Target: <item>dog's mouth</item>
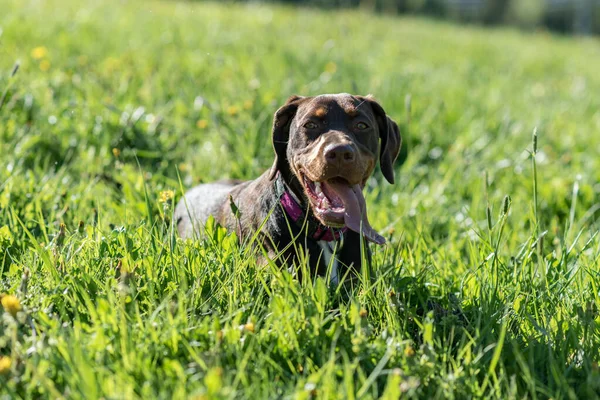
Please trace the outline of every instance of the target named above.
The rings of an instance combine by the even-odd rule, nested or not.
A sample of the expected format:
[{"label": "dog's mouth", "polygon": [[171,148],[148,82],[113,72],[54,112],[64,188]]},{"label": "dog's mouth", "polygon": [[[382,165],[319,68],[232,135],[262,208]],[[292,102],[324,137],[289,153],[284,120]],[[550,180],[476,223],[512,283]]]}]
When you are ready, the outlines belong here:
[{"label": "dog's mouth", "polygon": [[323,225],[336,228],[341,228],[345,226],[354,231],[362,234],[368,240],[378,244],[384,244],[386,240],[371,227],[367,217],[367,212],[366,203],[362,191],[364,184],[358,184],[352,185],[345,179],[341,177],[336,177],[322,181],[311,180],[307,175],[301,173],[304,190],[307,196],[314,215]]},{"label": "dog's mouth", "polygon": [[305,191],[315,214],[325,225],[338,228],[345,226],[344,216],[346,211],[344,203],[342,199],[334,188],[334,184],[350,186],[346,180],[342,178],[334,178],[329,181],[320,182],[312,181],[305,174],[303,177]]}]

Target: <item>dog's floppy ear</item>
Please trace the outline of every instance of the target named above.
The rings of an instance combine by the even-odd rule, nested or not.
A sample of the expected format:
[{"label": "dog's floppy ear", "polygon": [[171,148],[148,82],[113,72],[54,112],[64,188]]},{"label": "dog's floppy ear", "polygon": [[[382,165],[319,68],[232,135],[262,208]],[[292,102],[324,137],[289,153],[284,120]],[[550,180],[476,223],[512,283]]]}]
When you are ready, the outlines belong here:
[{"label": "dog's floppy ear", "polygon": [[402,142],[398,126],[392,119],[388,117],[381,105],[370,95],[362,98],[370,104],[377,121],[380,139],[380,165],[382,173],[388,182],[394,184],[394,163],[398,157]]},{"label": "dog's floppy ear", "polygon": [[285,168],[287,146],[289,138],[289,131],[291,122],[296,113],[299,103],[305,98],[303,97],[294,95],[290,97],[282,107],[277,110],[274,116],[272,132],[272,142],[275,153],[275,157],[273,165],[270,170],[269,179],[273,180],[279,170]]}]

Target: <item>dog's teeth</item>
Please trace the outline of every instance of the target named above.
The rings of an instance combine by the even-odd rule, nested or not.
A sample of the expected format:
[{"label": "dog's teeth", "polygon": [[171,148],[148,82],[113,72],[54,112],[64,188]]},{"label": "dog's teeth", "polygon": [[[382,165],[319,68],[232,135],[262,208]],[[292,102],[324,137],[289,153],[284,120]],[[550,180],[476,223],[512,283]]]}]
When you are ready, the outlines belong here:
[{"label": "dog's teeth", "polygon": [[320,206],[320,207],[324,209],[327,208],[327,209],[331,207],[330,206],[329,202],[327,198],[323,196],[321,199]]},{"label": "dog's teeth", "polygon": [[315,187],[315,192],[316,194],[320,194],[322,193],[321,184],[320,182],[316,182],[314,183]]}]

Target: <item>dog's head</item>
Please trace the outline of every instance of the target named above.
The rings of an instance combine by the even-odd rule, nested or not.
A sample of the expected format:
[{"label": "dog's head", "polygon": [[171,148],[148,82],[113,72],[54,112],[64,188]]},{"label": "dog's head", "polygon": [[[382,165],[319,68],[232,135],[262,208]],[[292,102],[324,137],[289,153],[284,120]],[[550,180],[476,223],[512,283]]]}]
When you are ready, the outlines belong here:
[{"label": "dog's head", "polygon": [[366,206],[362,191],[378,160],[384,177],[391,183],[395,182],[393,164],[400,150],[401,138],[396,123],[389,118],[381,106],[372,97],[354,96],[346,94],[310,97],[292,96],[275,114],[273,126],[273,144],[276,156],[270,175],[272,180],[279,171],[288,185],[307,202],[316,218],[326,226],[335,227],[345,226],[357,232],[362,231],[367,238],[378,243],[383,243],[384,239],[371,229],[366,216]]}]

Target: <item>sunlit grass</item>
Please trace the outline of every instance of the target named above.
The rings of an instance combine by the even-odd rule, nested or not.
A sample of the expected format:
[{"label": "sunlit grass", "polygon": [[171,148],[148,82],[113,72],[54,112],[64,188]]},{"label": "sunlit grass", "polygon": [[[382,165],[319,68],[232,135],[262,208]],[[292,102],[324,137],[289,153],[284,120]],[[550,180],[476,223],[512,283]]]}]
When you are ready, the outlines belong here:
[{"label": "sunlit grass", "polygon": [[[23,2],[0,0],[0,295],[0,397],[149,398],[221,398],[359,398],[411,396],[426,398],[596,398],[600,393],[598,314],[600,154],[600,53],[594,40],[454,26],[425,20],[252,5],[223,6],[215,3],[38,1]],[[297,282],[288,272],[256,262],[256,248],[238,245],[236,238],[215,227],[200,242],[177,239],[170,217],[183,188],[222,177],[252,179],[272,164],[270,129],[274,112],[291,93],[306,95],[335,92],[373,93],[401,128],[405,145],[394,186],[388,185],[378,172],[367,184],[370,221],[390,242],[375,250],[372,276],[348,292],[329,287],[321,277]]]}]

